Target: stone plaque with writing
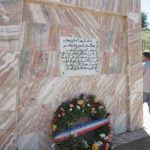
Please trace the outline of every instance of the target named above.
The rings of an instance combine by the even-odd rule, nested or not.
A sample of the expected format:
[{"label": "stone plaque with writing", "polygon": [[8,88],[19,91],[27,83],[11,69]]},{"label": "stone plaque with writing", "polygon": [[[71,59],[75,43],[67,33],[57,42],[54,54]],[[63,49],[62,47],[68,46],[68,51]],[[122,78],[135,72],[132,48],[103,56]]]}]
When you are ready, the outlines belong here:
[{"label": "stone plaque with writing", "polygon": [[97,53],[98,44],[96,39],[87,38],[69,37],[61,37],[60,41],[61,55],[60,53],[61,59],[61,74],[64,75],[70,76],[81,75],[91,75],[98,74],[98,51]]}]

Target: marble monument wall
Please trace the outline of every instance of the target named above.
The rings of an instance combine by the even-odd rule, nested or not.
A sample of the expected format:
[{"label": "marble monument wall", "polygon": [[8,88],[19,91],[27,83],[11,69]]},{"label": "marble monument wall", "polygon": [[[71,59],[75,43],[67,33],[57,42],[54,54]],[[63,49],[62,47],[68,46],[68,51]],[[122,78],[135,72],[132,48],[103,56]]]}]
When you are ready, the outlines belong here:
[{"label": "marble monument wall", "polygon": [[142,80],[141,57],[140,28],[140,0],[52,0],[5,0],[0,3],[0,56],[1,60],[0,77],[1,86],[0,109],[0,149],[35,150],[47,150],[51,149],[50,124],[53,114],[57,107],[69,97],[82,93],[95,94],[98,100],[102,100],[111,115],[112,130],[114,134],[118,134],[128,131],[133,131],[142,127]]}]

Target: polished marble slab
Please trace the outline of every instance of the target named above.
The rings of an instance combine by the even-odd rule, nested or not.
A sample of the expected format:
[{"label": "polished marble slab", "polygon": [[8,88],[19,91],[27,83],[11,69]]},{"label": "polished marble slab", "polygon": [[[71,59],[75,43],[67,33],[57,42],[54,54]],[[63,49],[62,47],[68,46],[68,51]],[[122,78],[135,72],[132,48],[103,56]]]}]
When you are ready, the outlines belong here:
[{"label": "polished marble slab", "polygon": [[17,86],[16,86],[12,84],[13,85],[1,85],[0,88],[0,111],[14,111],[16,110],[16,106],[17,102],[16,104],[17,94]]},{"label": "polished marble slab", "polygon": [[9,150],[7,149],[14,150],[16,147],[16,140],[17,136],[16,129],[16,120],[15,111],[11,111],[7,110],[9,111],[0,111],[0,149],[3,150]]},{"label": "polished marble slab", "polygon": [[9,14],[13,14],[22,13],[23,4],[23,0],[1,0],[0,3],[0,15],[3,14],[7,14],[5,15]]},{"label": "polished marble slab", "polygon": [[52,1],[46,0],[25,0],[28,2],[41,2],[45,3],[43,2],[49,3],[62,4],[71,6],[80,7],[91,9],[99,11],[101,11],[122,15],[126,16],[127,14],[127,7],[128,9],[127,4],[128,4],[127,1],[122,0],[116,1],[118,0],[113,1],[115,0],[93,0],[95,1],[87,0],[77,0],[79,1],[73,0],[50,0]]},{"label": "polished marble slab", "polygon": [[[128,130],[134,131],[142,127],[142,79],[141,56],[140,29],[140,0],[58,0],[49,1],[47,0],[25,0],[0,0],[0,63],[1,67],[0,72],[0,141],[0,149],[7,150],[15,150],[16,146],[20,150],[46,150],[51,149],[52,138],[50,136],[50,125],[53,114],[59,105],[69,98],[81,93],[94,94],[97,96],[97,100],[103,102],[108,110],[111,114],[111,121],[113,134],[119,134]],[[93,38],[98,41],[99,75],[77,76],[61,76],[60,59],[60,36],[88,38]],[[117,137],[118,143],[125,143],[123,138],[127,137],[126,141],[132,141],[128,134],[127,136]],[[138,134],[133,135],[138,137]]]},{"label": "polished marble slab", "polygon": [[19,54],[16,50],[15,52],[9,51],[0,51],[1,69],[0,67],[0,84],[1,86],[6,85],[16,85],[18,81],[18,66]]}]

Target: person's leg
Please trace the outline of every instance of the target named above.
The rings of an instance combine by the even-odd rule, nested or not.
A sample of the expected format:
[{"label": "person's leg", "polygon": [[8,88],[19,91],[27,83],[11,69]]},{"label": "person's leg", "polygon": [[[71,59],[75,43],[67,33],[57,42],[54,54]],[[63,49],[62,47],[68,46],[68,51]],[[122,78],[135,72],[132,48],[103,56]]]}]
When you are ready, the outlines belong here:
[{"label": "person's leg", "polygon": [[143,96],[143,102],[148,102],[148,101],[150,95],[150,93],[145,93],[144,91]]},{"label": "person's leg", "polygon": [[149,113],[150,111],[150,93],[143,93],[143,101],[147,103],[149,108]]},{"label": "person's leg", "polygon": [[149,92],[147,99],[147,103],[149,107],[149,113],[150,111],[150,94]]}]

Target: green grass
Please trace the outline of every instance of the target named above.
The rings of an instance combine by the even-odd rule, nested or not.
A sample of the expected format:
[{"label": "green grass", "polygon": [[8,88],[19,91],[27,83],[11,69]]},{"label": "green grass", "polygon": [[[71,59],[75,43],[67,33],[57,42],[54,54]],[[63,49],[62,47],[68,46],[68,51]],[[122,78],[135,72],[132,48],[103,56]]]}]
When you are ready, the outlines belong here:
[{"label": "green grass", "polygon": [[150,50],[150,30],[143,30],[142,33],[142,38],[141,36],[142,40],[142,50]]},{"label": "green grass", "polygon": [[150,41],[150,30],[143,30],[142,33],[142,40]]}]

